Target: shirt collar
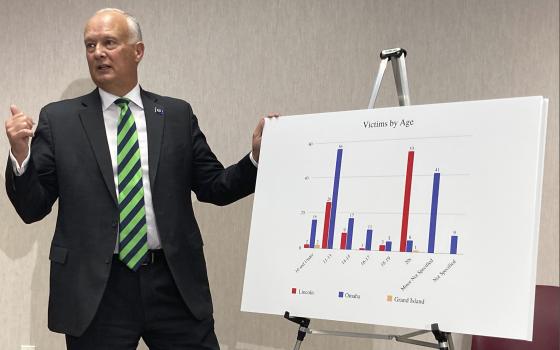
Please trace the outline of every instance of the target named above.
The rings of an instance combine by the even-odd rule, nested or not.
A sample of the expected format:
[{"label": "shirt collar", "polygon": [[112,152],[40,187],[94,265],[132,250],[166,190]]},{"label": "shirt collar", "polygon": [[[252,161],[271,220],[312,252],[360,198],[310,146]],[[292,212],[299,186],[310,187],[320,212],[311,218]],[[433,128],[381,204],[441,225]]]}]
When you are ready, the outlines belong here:
[{"label": "shirt collar", "polygon": [[[143,105],[140,93],[140,87],[137,83],[134,88],[129,92],[121,97],[128,99],[141,109],[143,109]],[[100,88],[99,89],[99,93],[101,98],[103,111],[105,111],[120,97],[110,93]]]}]

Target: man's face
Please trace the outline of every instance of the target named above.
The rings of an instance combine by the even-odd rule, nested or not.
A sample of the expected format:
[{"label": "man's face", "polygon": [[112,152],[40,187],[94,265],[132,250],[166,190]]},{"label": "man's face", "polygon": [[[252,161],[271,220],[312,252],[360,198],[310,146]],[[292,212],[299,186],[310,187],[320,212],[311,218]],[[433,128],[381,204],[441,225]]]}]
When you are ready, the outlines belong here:
[{"label": "man's face", "polygon": [[115,95],[122,96],[131,90],[137,83],[137,67],[143,56],[144,47],[142,42],[130,43],[129,30],[125,16],[116,12],[107,11],[96,15],[89,20],[84,31],[84,41],[86,49],[86,54],[91,78],[97,86]]}]

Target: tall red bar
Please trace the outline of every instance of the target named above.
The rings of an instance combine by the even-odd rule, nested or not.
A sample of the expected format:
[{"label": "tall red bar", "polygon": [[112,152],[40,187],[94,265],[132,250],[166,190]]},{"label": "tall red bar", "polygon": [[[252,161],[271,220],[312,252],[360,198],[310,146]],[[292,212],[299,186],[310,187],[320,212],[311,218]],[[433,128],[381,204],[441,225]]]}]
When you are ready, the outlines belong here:
[{"label": "tall red bar", "polygon": [[404,199],[403,208],[402,223],[401,227],[400,248],[400,252],[406,252],[406,246],[408,227],[409,215],[410,199],[412,179],[413,168],[414,156],[414,151],[410,150],[408,153],[408,157],[406,174]]},{"label": "tall red bar", "polygon": [[347,234],[346,232],[342,232],[341,236],[340,249],[342,250],[346,249],[347,238]]},{"label": "tall red bar", "polygon": [[327,201],[325,209],[324,228],[322,240],[322,248],[325,249],[328,247],[328,236],[330,219],[331,209],[331,205],[332,205],[331,201]]}]

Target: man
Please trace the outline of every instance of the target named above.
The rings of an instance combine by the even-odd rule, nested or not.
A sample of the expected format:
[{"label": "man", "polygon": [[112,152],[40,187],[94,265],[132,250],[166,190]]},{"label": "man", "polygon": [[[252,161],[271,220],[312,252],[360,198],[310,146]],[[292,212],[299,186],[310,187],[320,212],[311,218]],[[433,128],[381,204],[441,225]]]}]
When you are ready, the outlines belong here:
[{"label": "man", "polygon": [[32,132],[33,120],[11,105],[12,116],[6,121],[6,130],[11,147],[6,173],[6,187],[9,197],[17,212],[26,223],[38,221],[49,213],[54,202],[59,201],[57,223],[50,251],[51,271],[48,324],[51,330],[66,334],[67,349],[97,349],[135,349],[141,336],[151,349],[218,349],[218,344],[214,331],[211,300],[200,232],[194,217],[190,194],[192,189],[201,201],[224,205],[248,195],[254,190],[264,119],[260,121],[253,135],[252,153],[225,170],[210,149],[189,104],[183,101],[150,93],[138,87],[137,68],[144,54],[140,28],[135,18],[118,9],[105,9],[97,12],[85,25],[84,40],[90,75],[98,89],[84,96],[47,105],[41,111],[36,132]]}]

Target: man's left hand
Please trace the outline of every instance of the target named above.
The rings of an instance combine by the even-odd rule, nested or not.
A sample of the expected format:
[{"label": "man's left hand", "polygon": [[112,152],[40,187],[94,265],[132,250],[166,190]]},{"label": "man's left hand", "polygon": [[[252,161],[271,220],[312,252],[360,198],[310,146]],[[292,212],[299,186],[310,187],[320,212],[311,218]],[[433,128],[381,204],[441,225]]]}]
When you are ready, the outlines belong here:
[{"label": "man's left hand", "polygon": [[263,131],[265,122],[265,118],[275,118],[279,117],[279,113],[272,113],[265,117],[261,118],[261,119],[255,129],[253,134],[252,141],[252,151],[253,159],[258,163],[259,161],[260,151]]}]

